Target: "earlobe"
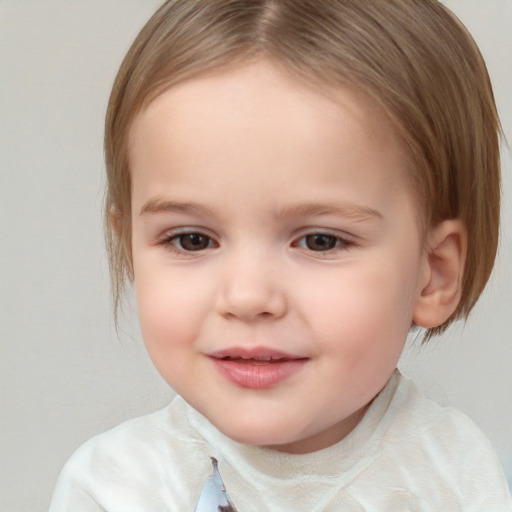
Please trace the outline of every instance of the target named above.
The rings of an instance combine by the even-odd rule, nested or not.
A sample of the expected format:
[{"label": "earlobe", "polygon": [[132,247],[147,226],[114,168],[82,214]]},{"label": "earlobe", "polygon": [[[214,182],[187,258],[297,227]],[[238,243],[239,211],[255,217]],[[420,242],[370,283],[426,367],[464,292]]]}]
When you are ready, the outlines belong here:
[{"label": "earlobe", "polygon": [[427,328],[434,328],[444,323],[451,316],[458,306],[462,291],[462,280],[466,255],[467,239],[466,231],[462,223],[457,220],[446,220],[431,229],[428,235],[424,256],[424,264],[426,268],[425,276],[413,313],[413,322],[417,325]]}]

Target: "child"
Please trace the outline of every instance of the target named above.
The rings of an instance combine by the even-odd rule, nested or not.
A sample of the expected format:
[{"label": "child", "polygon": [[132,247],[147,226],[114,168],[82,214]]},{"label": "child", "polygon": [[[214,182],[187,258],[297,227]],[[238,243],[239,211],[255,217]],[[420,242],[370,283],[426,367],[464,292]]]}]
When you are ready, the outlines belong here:
[{"label": "child", "polygon": [[426,328],[426,340],[472,310],[491,272],[497,245],[499,210],[499,123],[485,66],[474,43],[460,23],[436,0],[172,0],[165,2],[139,34],[116,77],[107,115],[105,145],[108,180],[106,215],[116,309],[126,280],[134,282],[143,337],[155,366],[178,395],[167,409],[122,425],[87,442],[63,469],[50,511],[180,511],[204,510],[204,500],[212,500],[211,510],[268,511],[509,511],[512,507],[504,477],[489,444],[470,421],[461,414],[428,401],[395,369],[409,331],[415,326]]}]

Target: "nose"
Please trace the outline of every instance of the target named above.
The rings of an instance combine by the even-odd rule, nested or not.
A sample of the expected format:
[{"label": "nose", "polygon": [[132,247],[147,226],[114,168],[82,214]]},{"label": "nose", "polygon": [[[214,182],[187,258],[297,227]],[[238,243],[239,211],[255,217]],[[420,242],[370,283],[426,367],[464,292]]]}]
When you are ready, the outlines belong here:
[{"label": "nose", "polygon": [[267,257],[252,254],[245,257],[230,260],[226,264],[217,303],[218,313],[227,319],[237,319],[247,322],[276,320],[284,316],[288,308],[285,291],[285,283],[282,275],[280,276],[274,261]]}]

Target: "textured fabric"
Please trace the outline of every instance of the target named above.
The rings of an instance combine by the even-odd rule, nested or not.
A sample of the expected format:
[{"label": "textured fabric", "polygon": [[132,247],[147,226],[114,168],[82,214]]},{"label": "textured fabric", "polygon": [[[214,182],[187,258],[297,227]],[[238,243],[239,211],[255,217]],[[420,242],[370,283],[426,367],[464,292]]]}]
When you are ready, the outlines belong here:
[{"label": "textured fabric", "polygon": [[258,512],[373,511],[378,512],[455,511],[510,512],[512,508],[507,486],[498,461],[489,443],[469,419],[453,409],[441,407],[422,396],[411,382],[395,373],[385,388],[373,402],[360,424],[343,440],[330,448],[306,455],[291,455],[264,448],[239,444],[225,437],[202,416],[179,397],[175,398],[169,407],[151,415],[130,421],[90,440],[74,454],[63,470],[55,491],[50,512],[193,512],[204,481],[211,473],[210,456],[216,457],[228,493],[240,512]]}]

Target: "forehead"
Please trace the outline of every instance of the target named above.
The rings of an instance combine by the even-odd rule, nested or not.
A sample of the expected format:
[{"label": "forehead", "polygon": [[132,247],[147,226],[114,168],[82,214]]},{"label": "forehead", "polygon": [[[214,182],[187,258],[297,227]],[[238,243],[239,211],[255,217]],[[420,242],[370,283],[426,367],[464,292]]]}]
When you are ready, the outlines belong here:
[{"label": "forehead", "polygon": [[[287,126],[289,132],[292,122],[296,129],[313,127],[318,118],[333,122],[344,122],[349,118],[353,125],[358,127],[359,135],[371,138],[378,142],[394,144],[397,139],[386,112],[374,99],[354,86],[341,84],[337,87],[315,80],[300,80],[267,59],[261,59],[231,68],[227,67],[183,81],[171,87],[154,99],[136,118],[130,129],[130,148],[134,145],[151,122],[165,115],[170,123],[179,121],[179,131],[194,130],[199,124],[202,128],[207,124],[214,125],[218,128],[230,122],[237,122],[240,129],[256,123]],[[240,119],[245,119],[245,126],[240,124]],[[276,116],[268,115],[276,111]]]},{"label": "forehead", "polygon": [[[268,186],[278,185],[292,190],[298,180],[318,179],[318,175],[300,170],[322,168],[325,180],[335,179],[341,161],[362,173],[351,173],[355,181],[365,180],[363,166],[378,170],[383,162],[387,162],[389,168],[396,168],[396,177],[405,181],[406,156],[401,143],[383,109],[366,94],[350,86],[330,87],[325,85],[320,88],[301,82],[270,62],[262,60],[232,69],[225,69],[189,80],[172,87],[151,102],[134,121],[130,135],[130,159],[134,192],[142,186],[150,194],[148,177],[158,175],[160,182],[175,188],[180,181],[200,186],[206,172],[224,176],[231,171],[233,178],[244,170],[247,176],[271,179]],[[295,172],[279,173],[278,169],[287,169]]]}]

